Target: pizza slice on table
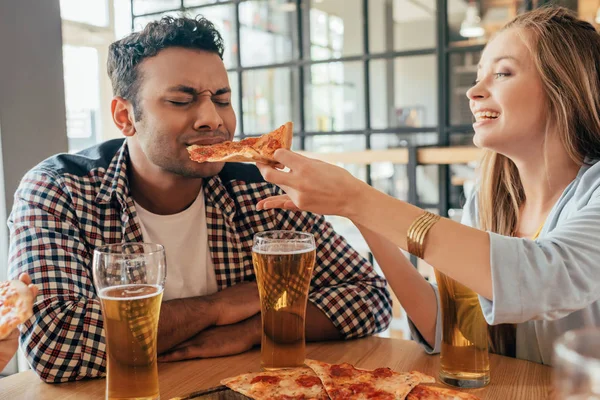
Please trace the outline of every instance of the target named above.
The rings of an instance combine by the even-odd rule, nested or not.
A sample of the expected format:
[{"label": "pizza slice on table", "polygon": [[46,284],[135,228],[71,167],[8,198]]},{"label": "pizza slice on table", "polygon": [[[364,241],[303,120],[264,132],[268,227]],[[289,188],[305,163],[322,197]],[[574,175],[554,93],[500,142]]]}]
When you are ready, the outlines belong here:
[{"label": "pizza slice on table", "polygon": [[373,370],[359,369],[348,363],[338,364],[329,364],[321,361],[306,359],[305,364],[312,369],[321,380],[331,400],[352,399],[397,400],[403,400],[420,382],[435,382],[434,378],[418,372],[399,373],[387,368],[380,368]]},{"label": "pizza slice on table", "polygon": [[424,385],[417,385],[409,394],[406,399],[409,400],[479,400],[478,397],[469,393],[461,392],[456,390],[437,387]]},{"label": "pizza slice on table", "polygon": [[267,134],[254,138],[247,138],[237,142],[229,141],[205,146],[194,145],[187,147],[188,152],[191,160],[201,163],[206,162],[260,162],[274,164],[277,162],[272,158],[275,152],[278,148],[290,149],[291,147],[293,132],[293,126],[292,122],[288,122],[275,130]]},{"label": "pizza slice on table", "polygon": [[327,400],[328,396],[320,380],[312,370],[305,367],[298,368],[245,374],[222,380],[221,384],[226,386],[233,390],[253,399],[261,400],[265,399],[282,400],[295,400],[304,399]]},{"label": "pizza slice on table", "polygon": [[26,284],[17,280],[0,282],[0,340],[6,338],[19,324],[23,323],[33,315],[33,294]]}]

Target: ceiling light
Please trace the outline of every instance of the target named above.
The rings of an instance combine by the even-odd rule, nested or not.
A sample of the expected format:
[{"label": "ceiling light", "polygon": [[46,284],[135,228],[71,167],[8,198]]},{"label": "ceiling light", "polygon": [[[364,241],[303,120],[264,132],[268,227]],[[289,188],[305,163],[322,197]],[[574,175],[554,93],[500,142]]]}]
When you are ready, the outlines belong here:
[{"label": "ceiling light", "polygon": [[466,14],[465,18],[461,24],[460,31],[460,35],[467,38],[480,37],[486,33],[481,25],[481,20],[477,6],[474,2],[470,2],[467,7]]}]

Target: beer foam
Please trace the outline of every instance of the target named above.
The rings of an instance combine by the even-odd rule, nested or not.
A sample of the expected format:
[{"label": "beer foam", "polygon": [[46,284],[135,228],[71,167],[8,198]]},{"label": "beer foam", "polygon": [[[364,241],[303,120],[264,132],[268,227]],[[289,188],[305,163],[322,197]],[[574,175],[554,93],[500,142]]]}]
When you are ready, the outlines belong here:
[{"label": "beer foam", "polygon": [[252,249],[252,251],[258,254],[269,255],[294,255],[306,253],[310,252],[315,251],[315,246],[307,247],[307,243],[284,242],[286,243],[268,243],[256,246],[256,244]]},{"label": "beer foam", "polygon": [[[154,297],[162,293],[163,291],[163,287],[157,285],[141,284],[134,284],[130,285],[125,285],[113,286],[102,289],[99,294],[99,297],[103,299],[119,301],[132,300],[137,300]],[[112,292],[118,290],[125,291],[127,295],[118,297],[119,296],[106,296],[106,292],[110,291]],[[143,293],[147,292],[149,288],[155,289],[156,291],[146,294]],[[135,295],[140,294],[142,295]]]}]

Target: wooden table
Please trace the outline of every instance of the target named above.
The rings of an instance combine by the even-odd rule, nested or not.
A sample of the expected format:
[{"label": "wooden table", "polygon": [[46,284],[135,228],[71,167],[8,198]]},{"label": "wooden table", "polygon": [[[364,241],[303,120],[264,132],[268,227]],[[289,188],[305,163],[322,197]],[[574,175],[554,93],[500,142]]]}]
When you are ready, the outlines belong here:
[{"label": "wooden table", "polygon": [[[306,357],[333,363],[349,362],[358,367],[373,369],[386,366],[398,371],[418,370],[436,377],[439,365],[439,356],[429,356],[414,342],[388,338],[371,337],[352,341],[308,344]],[[219,385],[220,379],[246,372],[259,371],[259,351],[255,350],[237,356],[172,363],[159,363],[159,375],[162,400],[166,400]],[[470,390],[482,399],[525,399],[530,400],[551,398],[551,368],[530,362],[492,355],[491,360],[491,383],[486,388]],[[104,399],[105,387],[105,379],[99,379],[51,385],[41,382],[33,371],[26,371],[0,380],[0,399],[34,399],[38,400],[55,399],[65,400],[84,399],[89,400]]]}]

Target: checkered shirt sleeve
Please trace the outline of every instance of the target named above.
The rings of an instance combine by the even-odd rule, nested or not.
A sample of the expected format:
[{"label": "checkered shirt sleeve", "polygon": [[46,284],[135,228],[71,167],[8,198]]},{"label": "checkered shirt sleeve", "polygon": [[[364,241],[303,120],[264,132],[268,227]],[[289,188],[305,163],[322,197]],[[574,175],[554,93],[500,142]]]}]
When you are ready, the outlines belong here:
[{"label": "checkered shirt sleeve", "polygon": [[[316,261],[308,300],[324,312],[345,338],[361,337],[383,331],[388,327],[391,320],[391,308],[392,302],[387,287],[387,281],[376,273],[370,263],[348,244],[344,238],[335,232],[332,226],[323,216],[305,212],[283,212],[279,210],[272,210],[273,215],[278,221],[278,229],[287,230],[297,230],[314,233],[316,243]],[[279,188],[273,187],[273,195],[284,194]]]},{"label": "checkered shirt sleeve", "polygon": [[94,291],[91,273],[88,269],[90,258],[85,242],[81,237],[74,206],[62,177],[47,171],[34,169],[24,177],[15,195],[15,203],[8,223],[10,230],[9,276],[14,279],[22,272],[28,272],[34,282],[41,290],[34,305],[34,316],[22,326],[21,344],[30,365],[45,382],[61,382],[105,375],[105,345],[100,303]]}]

